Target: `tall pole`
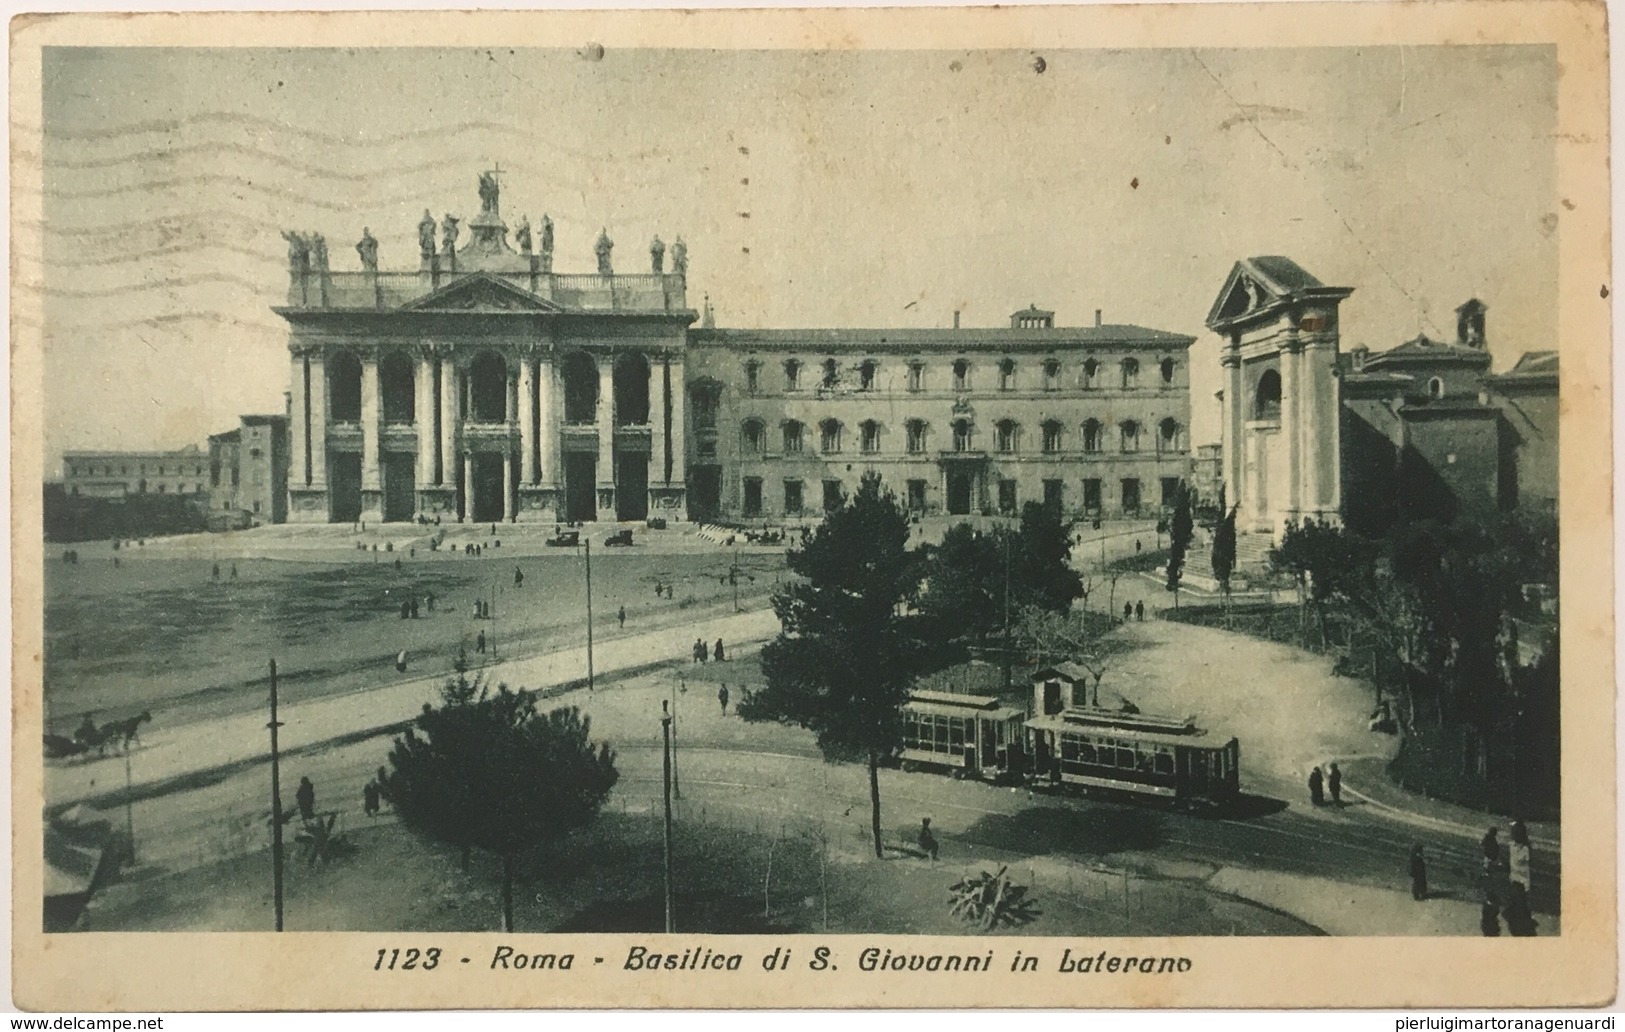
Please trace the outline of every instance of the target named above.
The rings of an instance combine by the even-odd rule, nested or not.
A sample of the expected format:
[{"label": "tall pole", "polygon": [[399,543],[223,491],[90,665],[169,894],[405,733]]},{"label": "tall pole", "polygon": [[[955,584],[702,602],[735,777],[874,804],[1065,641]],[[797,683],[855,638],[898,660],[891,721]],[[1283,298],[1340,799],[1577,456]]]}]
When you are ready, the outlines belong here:
[{"label": "tall pole", "polygon": [[1004,686],[1007,691],[1011,687],[1012,679],[1011,632],[1010,611],[1011,592],[1010,583],[1010,534],[1007,528],[1005,535],[1004,564],[1005,583],[1004,588]]},{"label": "tall pole", "polygon": [[594,689],[593,623],[592,608],[592,595],[590,553],[590,538],[584,542],[585,558],[587,631],[587,652],[588,686],[590,692]]},{"label": "tall pole", "polygon": [[493,577],[490,587],[490,600],[488,613],[491,623],[491,658],[494,662],[497,657],[497,648],[496,644],[497,636],[496,610],[495,603],[497,593],[496,578]]},{"label": "tall pole", "polygon": [[278,729],[281,725],[277,718],[278,691],[276,662],[273,658],[270,662],[270,715],[271,779],[273,838],[273,882],[275,921],[275,931],[283,932],[283,840],[278,738]]},{"label": "tall pole", "polygon": [[664,881],[665,903],[665,930],[667,934],[675,933],[672,851],[672,745],[671,740],[672,718],[663,700],[662,722],[664,746],[663,754],[664,824]]},{"label": "tall pole", "polygon": [[672,726],[671,742],[672,762],[672,790],[676,798],[681,799],[680,782],[675,754],[676,750],[676,724],[677,694],[674,687],[669,684],[670,702],[670,714]]},{"label": "tall pole", "polygon": [[126,776],[126,821],[128,862],[133,865],[136,859],[136,848],[133,827],[133,793],[130,750],[129,746],[126,742],[124,753]]},{"label": "tall pole", "polygon": [[730,572],[730,580],[733,590],[733,608],[736,613],[740,612],[738,590],[738,576],[737,547],[737,540],[733,542],[732,560],[732,564]]}]

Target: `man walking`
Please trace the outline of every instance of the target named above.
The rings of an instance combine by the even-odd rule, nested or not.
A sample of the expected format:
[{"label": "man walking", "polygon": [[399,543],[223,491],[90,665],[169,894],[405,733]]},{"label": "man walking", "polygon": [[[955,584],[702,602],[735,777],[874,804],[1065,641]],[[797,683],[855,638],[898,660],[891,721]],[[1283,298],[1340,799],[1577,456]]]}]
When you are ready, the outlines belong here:
[{"label": "man walking", "polygon": [[721,685],[718,694],[718,698],[720,703],[722,715],[726,716],[730,695],[727,685],[725,683]]},{"label": "man walking", "polygon": [[1321,769],[1317,764],[1309,776],[1308,783],[1312,805],[1318,807],[1324,805],[1323,784],[1323,774]]},{"label": "man walking", "polygon": [[716,662],[720,662],[724,661],[724,650],[723,641],[719,636],[714,645],[713,657]]},{"label": "man walking", "polygon": [[308,777],[302,777],[296,793],[296,801],[301,818],[306,821],[314,820],[315,815],[314,807],[315,801],[315,793],[313,784]]},{"label": "man walking", "polygon": [[1131,621],[1133,614],[1133,607],[1131,603],[1125,601],[1123,613],[1123,619],[1125,623]]},{"label": "man walking", "polygon": [[624,625],[626,620],[626,610],[624,605],[619,608],[618,615],[618,621],[620,629],[624,629]]},{"label": "man walking", "polygon": [[1136,603],[1135,608],[1135,617],[1138,622],[1143,622],[1144,618],[1145,608],[1142,600]]},{"label": "man walking", "polygon": [[1327,783],[1333,807],[1341,806],[1340,792],[1342,777],[1338,766],[1335,762],[1330,764]]},{"label": "man walking", "polygon": [[933,861],[938,860],[939,846],[934,834],[931,829],[931,820],[928,816],[923,819],[918,841],[921,851]]},{"label": "man walking", "polygon": [[476,652],[483,654],[486,650],[486,638],[485,633],[482,629],[477,635],[476,644]]}]

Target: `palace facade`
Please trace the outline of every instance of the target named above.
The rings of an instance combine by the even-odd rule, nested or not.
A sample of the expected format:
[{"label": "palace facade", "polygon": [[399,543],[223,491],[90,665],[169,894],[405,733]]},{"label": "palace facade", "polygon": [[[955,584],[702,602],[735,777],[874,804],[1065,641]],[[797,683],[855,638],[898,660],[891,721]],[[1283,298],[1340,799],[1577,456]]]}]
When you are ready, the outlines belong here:
[{"label": "palace facade", "polygon": [[583,276],[554,273],[552,223],[519,223],[511,244],[494,174],[480,176],[481,213],[467,224],[423,214],[416,270],[380,272],[377,242],[365,228],[357,246],[361,271],[333,271],[321,236],[289,233],[289,295],[276,310],[289,324],[291,365],[289,520],[308,522],[401,521],[423,518],[480,522],[767,518],[817,513],[850,491],[872,469],[916,512],[958,514],[1014,512],[1027,500],[1043,500],[1075,515],[1135,514],[1160,509],[1189,471],[1189,336],[1126,325],[1057,328],[1053,313],[1030,307],[1012,316],[1009,328],[933,330],[735,330],[714,328],[686,303],[687,253],[682,242],[651,241],[646,274],[616,273],[607,233],[597,239],[598,271]]}]

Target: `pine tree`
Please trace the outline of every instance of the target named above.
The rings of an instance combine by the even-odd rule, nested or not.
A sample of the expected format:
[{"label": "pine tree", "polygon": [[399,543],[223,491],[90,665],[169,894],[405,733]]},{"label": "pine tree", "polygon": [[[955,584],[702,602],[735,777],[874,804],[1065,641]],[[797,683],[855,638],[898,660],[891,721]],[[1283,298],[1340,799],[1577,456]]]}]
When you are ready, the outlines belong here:
[{"label": "pine tree", "polygon": [[1194,534],[1194,524],[1191,492],[1185,483],[1181,481],[1176,492],[1174,510],[1170,527],[1169,561],[1167,567],[1167,588],[1174,592],[1176,610],[1178,606],[1178,592],[1183,573],[1185,558]]}]

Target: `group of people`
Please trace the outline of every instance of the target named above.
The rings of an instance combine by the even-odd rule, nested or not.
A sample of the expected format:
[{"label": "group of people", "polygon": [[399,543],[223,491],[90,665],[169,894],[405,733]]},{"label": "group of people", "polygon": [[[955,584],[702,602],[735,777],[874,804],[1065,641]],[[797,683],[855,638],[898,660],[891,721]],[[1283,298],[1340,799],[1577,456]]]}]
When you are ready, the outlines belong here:
[{"label": "group of people", "polygon": [[1496,827],[1490,827],[1481,840],[1483,899],[1481,906],[1481,931],[1484,936],[1499,936],[1504,920],[1508,934],[1518,938],[1536,935],[1536,924],[1529,908],[1528,896],[1532,882],[1532,850],[1527,828],[1521,820],[1514,820],[1510,828],[1510,842],[1504,858]]},{"label": "group of people", "polygon": [[1143,623],[1145,612],[1143,601],[1132,604],[1126,601],[1123,610],[1123,619],[1125,623],[1134,618]]},{"label": "group of people", "polygon": [[702,639],[697,638],[692,647],[692,655],[694,663],[703,664],[710,658],[718,662],[724,662],[725,656],[723,640],[719,637],[710,649]]},{"label": "group of people", "polygon": [[657,599],[663,597],[669,599],[673,598],[673,585],[664,583],[657,580],[654,585],[655,595]]},{"label": "group of people", "polygon": [[[212,571],[212,579],[215,583],[220,581],[222,573],[221,565],[218,562],[213,564]],[[234,561],[230,566],[229,577],[233,580],[238,579],[238,571],[237,566]],[[75,563],[78,558],[75,556]]]},{"label": "group of people", "polygon": [[1324,774],[1321,767],[1316,766],[1309,775],[1308,784],[1311,801],[1314,806],[1326,805],[1328,791],[1332,806],[1342,806],[1341,795],[1342,775],[1337,764],[1333,762]]}]

